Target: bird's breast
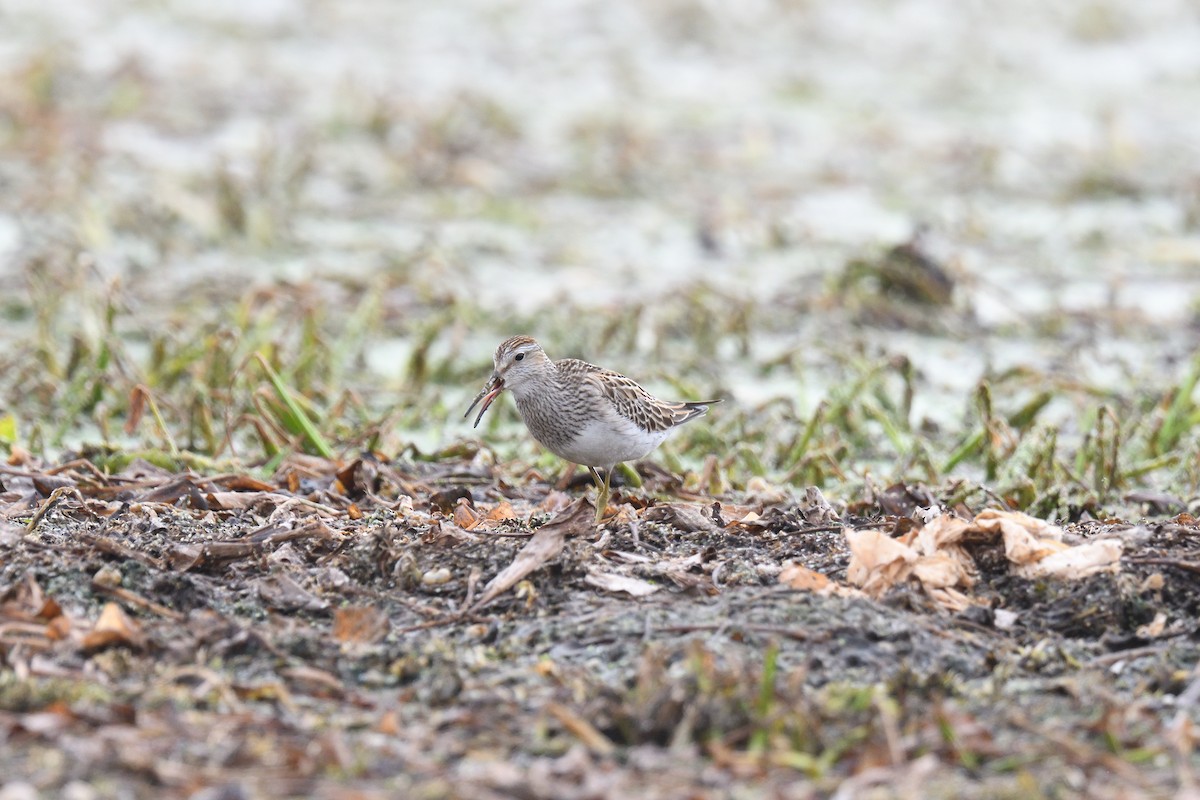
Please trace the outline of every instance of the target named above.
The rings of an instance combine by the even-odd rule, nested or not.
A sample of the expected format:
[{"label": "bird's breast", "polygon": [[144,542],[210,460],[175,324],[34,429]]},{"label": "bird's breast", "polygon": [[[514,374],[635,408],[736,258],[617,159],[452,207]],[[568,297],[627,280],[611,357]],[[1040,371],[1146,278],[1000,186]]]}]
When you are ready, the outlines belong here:
[{"label": "bird's breast", "polygon": [[548,448],[563,458],[577,464],[608,468],[619,463],[641,459],[660,445],[669,431],[647,432],[632,423],[613,424],[611,420],[593,420],[580,427],[572,438],[560,446]]},{"label": "bird's breast", "polygon": [[553,403],[545,396],[534,395],[517,399],[518,408],[531,434],[545,447],[563,459],[582,465],[608,468],[616,464],[643,458],[662,443],[670,430],[654,432],[644,430],[604,404],[584,403]]}]

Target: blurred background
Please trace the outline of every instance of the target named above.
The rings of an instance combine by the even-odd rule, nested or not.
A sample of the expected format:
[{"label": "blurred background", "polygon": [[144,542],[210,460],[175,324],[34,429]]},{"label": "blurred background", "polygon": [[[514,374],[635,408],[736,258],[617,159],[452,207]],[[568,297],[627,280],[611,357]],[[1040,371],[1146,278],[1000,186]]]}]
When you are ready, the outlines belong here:
[{"label": "blurred background", "polygon": [[[0,438],[35,451],[140,448],[251,460],[270,457],[294,435],[278,392],[250,356],[260,352],[342,452],[364,447],[416,457],[470,455],[478,445],[460,413],[489,374],[491,349],[511,333],[534,334],[553,357],[579,356],[625,372],[664,396],[728,395],[712,425],[686,432],[662,457],[677,467],[718,451],[733,486],[752,473],[795,484],[917,475],[933,481],[959,469],[999,481],[998,466],[1053,433],[1077,449],[1129,418],[1146,441],[1129,459],[1174,485],[1196,476],[1153,461],[1195,442],[1190,404],[1164,438],[1164,416],[1192,397],[1200,254],[1200,9],[1185,0],[976,3],[947,0],[722,3],[693,0],[418,3],[393,0],[0,0],[0,416]],[[482,436],[502,456],[540,463],[509,404],[499,404]]]}]

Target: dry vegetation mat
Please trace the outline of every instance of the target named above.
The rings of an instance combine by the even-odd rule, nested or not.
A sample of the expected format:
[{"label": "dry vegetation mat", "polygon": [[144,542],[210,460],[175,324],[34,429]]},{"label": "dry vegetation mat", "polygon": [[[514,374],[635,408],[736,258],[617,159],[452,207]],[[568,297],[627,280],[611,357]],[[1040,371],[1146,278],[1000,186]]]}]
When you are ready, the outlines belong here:
[{"label": "dry vegetation mat", "polygon": [[535,476],[513,483],[476,462],[387,463],[366,455],[348,462],[291,456],[272,475],[171,473],[138,460],[110,476],[83,458],[53,466],[28,457],[0,468],[0,628],[2,773],[143,796],[183,796],[226,785],[247,796],[680,797],[725,794],[743,785],[799,797],[872,790],[903,793],[936,778],[929,796],[1032,796],[1069,778],[1078,797],[1150,796],[1187,783],[1196,764],[1192,716],[1200,695],[1198,628],[1200,523],[1186,515],[1141,526],[1113,520],[1056,527],[1019,513],[960,507],[929,511],[937,497],[918,487],[895,486],[848,508],[832,506],[814,489],[799,497],[760,481],[736,503],[690,492],[662,471],[647,468],[642,489],[618,491],[601,527],[577,486],[557,488]]}]

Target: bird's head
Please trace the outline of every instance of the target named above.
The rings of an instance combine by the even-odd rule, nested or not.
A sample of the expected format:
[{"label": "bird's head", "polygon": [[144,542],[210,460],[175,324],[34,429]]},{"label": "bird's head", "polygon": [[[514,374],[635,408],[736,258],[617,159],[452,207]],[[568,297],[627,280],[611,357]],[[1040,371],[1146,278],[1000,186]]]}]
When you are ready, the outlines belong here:
[{"label": "bird's head", "polygon": [[468,415],[475,406],[482,401],[482,406],[475,422],[476,428],[483,415],[494,400],[507,388],[519,396],[538,382],[539,378],[552,363],[537,342],[531,337],[522,335],[512,337],[499,345],[494,355],[494,370],[490,379],[474,400],[464,416]]}]

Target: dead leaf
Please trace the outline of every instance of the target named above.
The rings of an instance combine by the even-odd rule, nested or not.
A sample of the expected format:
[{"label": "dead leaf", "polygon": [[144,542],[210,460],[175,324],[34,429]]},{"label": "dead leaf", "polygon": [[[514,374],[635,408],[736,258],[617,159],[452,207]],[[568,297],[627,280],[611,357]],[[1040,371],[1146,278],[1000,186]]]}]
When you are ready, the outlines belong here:
[{"label": "dead leaf", "polygon": [[261,599],[269,606],[278,610],[288,611],[293,610],[322,611],[329,607],[329,603],[307,591],[288,575],[279,574],[265,577],[257,581],[258,592]]},{"label": "dead leaf", "polygon": [[1035,563],[1017,566],[1014,573],[1026,578],[1053,577],[1062,579],[1075,580],[1099,573],[1114,573],[1119,571],[1123,545],[1119,540],[1107,539],[1091,541],[1068,548],[1064,545],[1062,550],[1052,553]]},{"label": "dead leaf", "polygon": [[167,553],[167,561],[172,569],[179,571],[187,571],[201,565],[205,559],[205,552],[203,548],[195,545],[173,543]]},{"label": "dead leaf", "polygon": [[846,572],[848,581],[873,596],[878,596],[897,583],[907,578],[918,555],[911,547],[877,530],[849,530],[844,533],[852,556]]},{"label": "dead leaf", "polygon": [[1159,611],[1151,622],[1137,628],[1136,632],[1137,636],[1146,639],[1151,639],[1156,638],[1162,635],[1165,628],[1167,618],[1165,612]]},{"label": "dead leaf", "polygon": [[614,592],[623,592],[634,597],[643,597],[657,592],[660,587],[647,581],[635,577],[612,573],[589,572],[584,579],[585,583],[605,591]]},{"label": "dead leaf", "polygon": [[592,528],[592,510],[581,497],[538,529],[517,555],[511,564],[495,576],[487,585],[482,596],[471,608],[472,613],[479,611],[535,570],[559,555],[568,535],[576,535]]},{"label": "dead leaf", "polygon": [[544,709],[561,724],[565,730],[577,739],[597,756],[610,756],[615,750],[615,744],[589,721],[564,705],[554,702],[549,702]]},{"label": "dead leaf", "polygon": [[282,499],[279,495],[273,492],[239,491],[224,491],[220,492],[212,492],[207,495],[207,501],[214,508],[225,510],[243,510],[251,507],[261,502],[267,503],[273,506],[278,504]]},{"label": "dead leaf", "polygon": [[550,490],[539,505],[539,509],[546,512],[556,513],[569,506],[572,501],[571,496],[564,492],[556,490]]},{"label": "dead leaf", "polygon": [[247,475],[240,474],[213,481],[231,491],[252,492],[272,492],[277,491],[276,487]]},{"label": "dead leaf", "polygon": [[838,520],[839,516],[817,487],[809,485],[805,492],[805,497],[799,507],[803,517],[811,525],[823,525]]},{"label": "dead leaf", "polygon": [[979,513],[974,520],[974,526],[981,530],[1000,533],[1003,538],[1006,555],[1012,563],[1023,564],[1039,560],[1064,547],[1061,543],[1062,533],[1060,528],[1049,523],[1019,512],[990,509]]},{"label": "dead leaf", "polygon": [[84,635],[81,644],[83,651],[90,654],[110,646],[125,645],[137,649],[144,647],[145,639],[137,623],[129,617],[116,602],[107,602],[91,632]]},{"label": "dead leaf", "polygon": [[852,555],[846,578],[876,598],[898,583],[912,577],[944,607],[956,610],[965,608],[971,600],[962,592],[975,584],[977,569],[970,548],[980,543],[1001,541],[1014,574],[1027,578],[1044,577],[1076,579],[1100,572],[1112,572],[1118,570],[1123,544],[1118,540],[1097,540],[1074,546],[1064,544],[1062,530],[1056,526],[1023,513],[988,509],[969,521],[947,514],[936,516],[921,527],[895,539],[877,531],[848,531],[845,536]]},{"label": "dead leaf", "polygon": [[779,582],[794,590],[817,593],[822,593],[828,590],[832,584],[831,580],[825,575],[798,564],[792,563],[786,563],[778,577]]},{"label": "dead leaf", "polygon": [[389,620],[387,614],[377,607],[371,606],[345,606],[334,610],[332,631],[334,639],[342,643],[374,643],[383,639],[389,631]]},{"label": "dead leaf", "polygon": [[506,500],[503,500],[493,508],[486,516],[486,520],[495,521],[517,519],[517,517],[510,502]]},{"label": "dead leaf", "polygon": [[357,458],[345,466],[336,473],[336,482],[341,485],[343,494],[349,497],[358,498],[374,490],[378,484],[378,462],[371,458]]},{"label": "dead leaf", "polygon": [[974,583],[974,576],[957,554],[943,553],[936,553],[932,555],[919,557],[912,565],[912,574],[928,589],[944,589],[959,586],[970,588]]},{"label": "dead leaf", "polygon": [[454,509],[453,518],[455,524],[464,530],[471,530],[478,525],[483,517],[469,505],[467,499],[463,498],[458,501]]},{"label": "dead leaf", "polygon": [[396,711],[394,709],[384,712],[374,727],[374,730],[379,733],[391,736],[399,735],[403,729],[399,716]]},{"label": "dead leaf", "polygon": [[699,531],[714,532],[718,529],[712,520],[704,515],[701,511],[702,506],[680,503],[671,503],[648,508],[643,516],[647,520],[665,523],[685,533],[690,533]]},{"label": "dead leaf", "polygon": [[138,384],[131,391],[128,405],[127,420],[123,430],[126,435],[132,435],[137,429],[143,415],[149,391],[144,385]]},{"label": "dead leaf", "polygon": [[69,636],[71,629],[71,621],[69,617],[64,614],[56,617],[46,624],[45,629],[45,634],[47,638],[53,641],[59,641],[64,640]]},{"label": "dead leaf", "polygon": [[23,580],[7,591],[0,599],[0,620],[33,621],[47,622],[62,615],[62,609],[52,597],[45,595],[33,572],[27,572]]}]

